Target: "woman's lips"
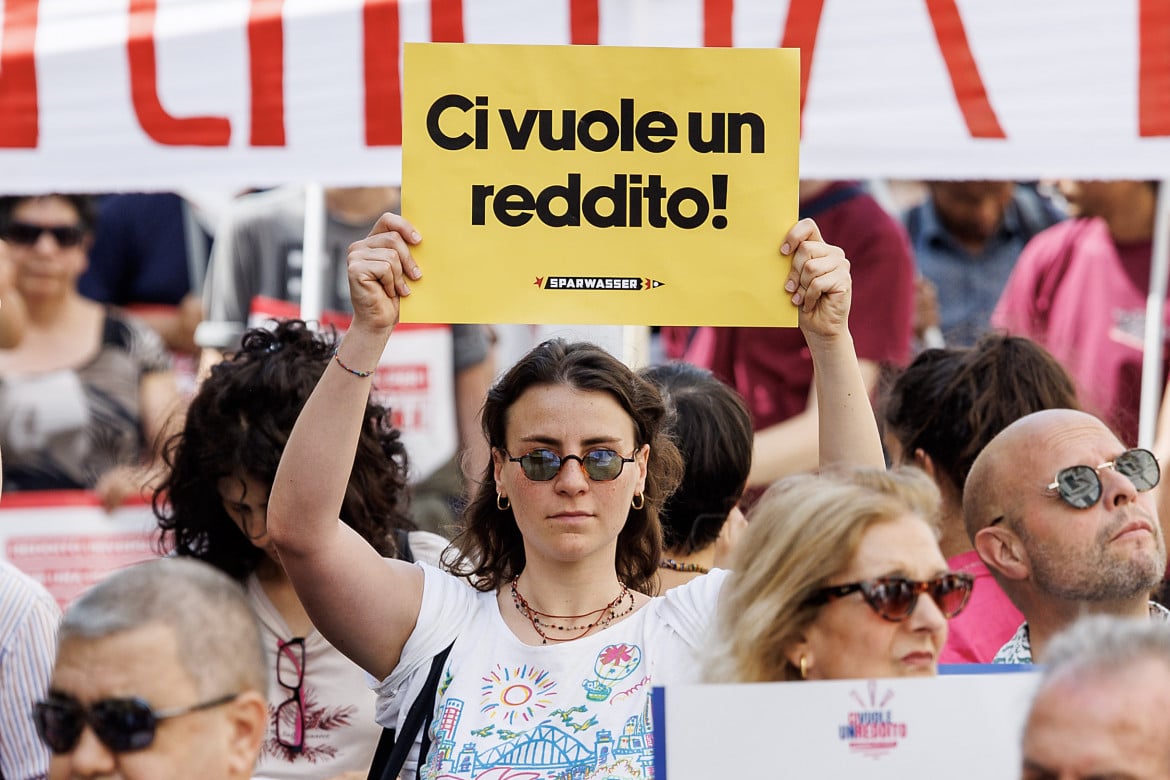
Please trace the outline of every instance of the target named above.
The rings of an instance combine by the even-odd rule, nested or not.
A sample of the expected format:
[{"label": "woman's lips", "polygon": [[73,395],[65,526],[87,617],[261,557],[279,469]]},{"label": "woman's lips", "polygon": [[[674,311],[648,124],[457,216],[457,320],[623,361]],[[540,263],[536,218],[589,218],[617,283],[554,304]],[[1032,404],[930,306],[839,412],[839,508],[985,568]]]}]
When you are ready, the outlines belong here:
[{"label": "woman's lips", "polygon": [[902,662],[908,666],[921,667],[927,667],[932,666],[935,662],[935,655],[933,652],[921,651],[908,653],[902,657]]}]

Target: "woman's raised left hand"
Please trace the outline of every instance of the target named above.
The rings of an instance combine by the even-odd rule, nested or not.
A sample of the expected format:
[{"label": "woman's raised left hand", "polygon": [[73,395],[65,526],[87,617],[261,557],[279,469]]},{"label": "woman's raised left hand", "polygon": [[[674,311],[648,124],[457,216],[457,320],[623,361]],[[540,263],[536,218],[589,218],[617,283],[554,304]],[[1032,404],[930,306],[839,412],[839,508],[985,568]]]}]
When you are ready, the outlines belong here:
[{"label": "woman's raised left hand", "polygon": [[799,307],[799,324],[807,339],[832,339],[848,333],[848,318],[851,302],[852,284],[849,261],[841,248],[825,242],[815,222],[807,218],[798,222],[788,233],[781,248],[782,254],[793,254],[792,267],[785,285],[793,304]]}]

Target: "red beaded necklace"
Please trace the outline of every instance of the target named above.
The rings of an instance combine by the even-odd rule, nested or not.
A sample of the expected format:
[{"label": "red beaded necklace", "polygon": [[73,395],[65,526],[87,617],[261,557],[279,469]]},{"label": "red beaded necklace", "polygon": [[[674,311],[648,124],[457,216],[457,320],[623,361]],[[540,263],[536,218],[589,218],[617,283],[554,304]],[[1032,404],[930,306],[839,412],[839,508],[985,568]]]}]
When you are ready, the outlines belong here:
[{"label": "red beaded necklace", "polygon": [[[514,604],[519,612],[527,618],[535,631],[542,639],[542,644],[547,644],[550,640],[556,642],[565,642],[583,637],[599,626],[604,628],[618,618],[631,613],[634,609],[635,599],[624,583],[619,593],[613,600],[601,608],[578,615],[558,615],[542,612],[534,608],[519,592],[517,588],[518,575],[511,580],[510,591]],[[580,632],[573,636],[563,637],[548,636],[544,629],[566,632]],[[572,621],[583,620],[593,618],[592,622],[582,625],[560,624],[547,621]],[[623,612],[616,611],[627,598],[630,603]]]}]

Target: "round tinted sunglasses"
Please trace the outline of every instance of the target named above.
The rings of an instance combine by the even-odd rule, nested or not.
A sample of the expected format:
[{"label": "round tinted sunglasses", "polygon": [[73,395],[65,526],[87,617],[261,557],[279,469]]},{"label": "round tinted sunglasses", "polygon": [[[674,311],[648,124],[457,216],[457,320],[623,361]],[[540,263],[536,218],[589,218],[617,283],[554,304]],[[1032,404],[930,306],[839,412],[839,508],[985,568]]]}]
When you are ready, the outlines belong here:
[{"label": "round tinted sunglasses", "polygon": [[85,229],[78,225],[49,226],[20,222],[13,222],[8,224],[0,234],[6,240],[18,246],[34,246],[43,234],[48,232],[60,248],[71,248],[81,244],[85,236]]},{"label": "round tinted sunglasses", "polygon": [[113,698],[100,700],[87,707],[71,696],[52,693],[48,699],[34,704],[33,717],[38,735],[54,754],[68,753],[75,748],[86,724],[90,726],[100,741],[112,752],[128,752],[144,749],[152,745],[159,721],[223,705],[237,698],[237,693],[185,707],[156,712],[145,700],[136,697],[120,699]]},{"label": "round tinted sunglasses", "polygon": [[1047,486],[1048,490],[1057,492],[1061,499],[1075,508],[1086,509],[1095,505],[1102,498],[1103,488],[1099,473],[1100,469],[1111,468],[1128,478],[1139,492],[1149,491],[1160,482],[1160,467],[1154,454],[1147,449],[1135,448],[1123,452],[1114,459],[1095,466],[1077,465],[1060,470],[1052,483]]},{"label": "round tinted sunglasses", "polygon": [[914,612],[919,594],[928,593],[945,617],[949,619],[958,615],[966,605],[974,586],[974,577],[965,573],[947,573],[926,581],[918,581],[900,576],[888,576],[865,581],[825,587],[814,592],[805,602],[805,606],[818,606],[860,591],[866,603],[882,618],[895,622],[907,619]]},{"label": "round tinted sunglasses", "polygon": [[577,460],[589,478],[594,481],[610,481],[615,479],[621,474],[625,463],[633,463],[635,459],[622,457],[619,453],[611,449],[592,449],[582,456],[572,455],[561,456],[548,449],[539,448],[519,457],[512,457],[504,450],[507,461],[519,463],[527,478],[534,481],[549,481],[557,475],[565,462],[569,460]]}]

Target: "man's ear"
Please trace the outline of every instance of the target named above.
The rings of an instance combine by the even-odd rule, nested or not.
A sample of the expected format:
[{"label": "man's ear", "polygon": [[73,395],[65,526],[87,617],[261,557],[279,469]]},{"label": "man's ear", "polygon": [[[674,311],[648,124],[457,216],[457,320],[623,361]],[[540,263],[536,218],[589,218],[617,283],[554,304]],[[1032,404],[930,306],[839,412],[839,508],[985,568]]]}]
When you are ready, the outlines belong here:
[{"label": "man's ear", "polygon": [[250,690],[242,693],[228,704],[229,732],[227,748],[230,777],[248,778],[252,774],[266,731],[268,716],[268,705],[263,695],[259,691]]},{"label": "man's ear", "polygon": [[986,527],[978,531],[974,539],[974,546],[980,557],[986,565],[1007,579],[1014,580],[1024,580],[1030,577],[1031,571],[1027,552],[1018,536],[1010,529],[1000,525]]}]

